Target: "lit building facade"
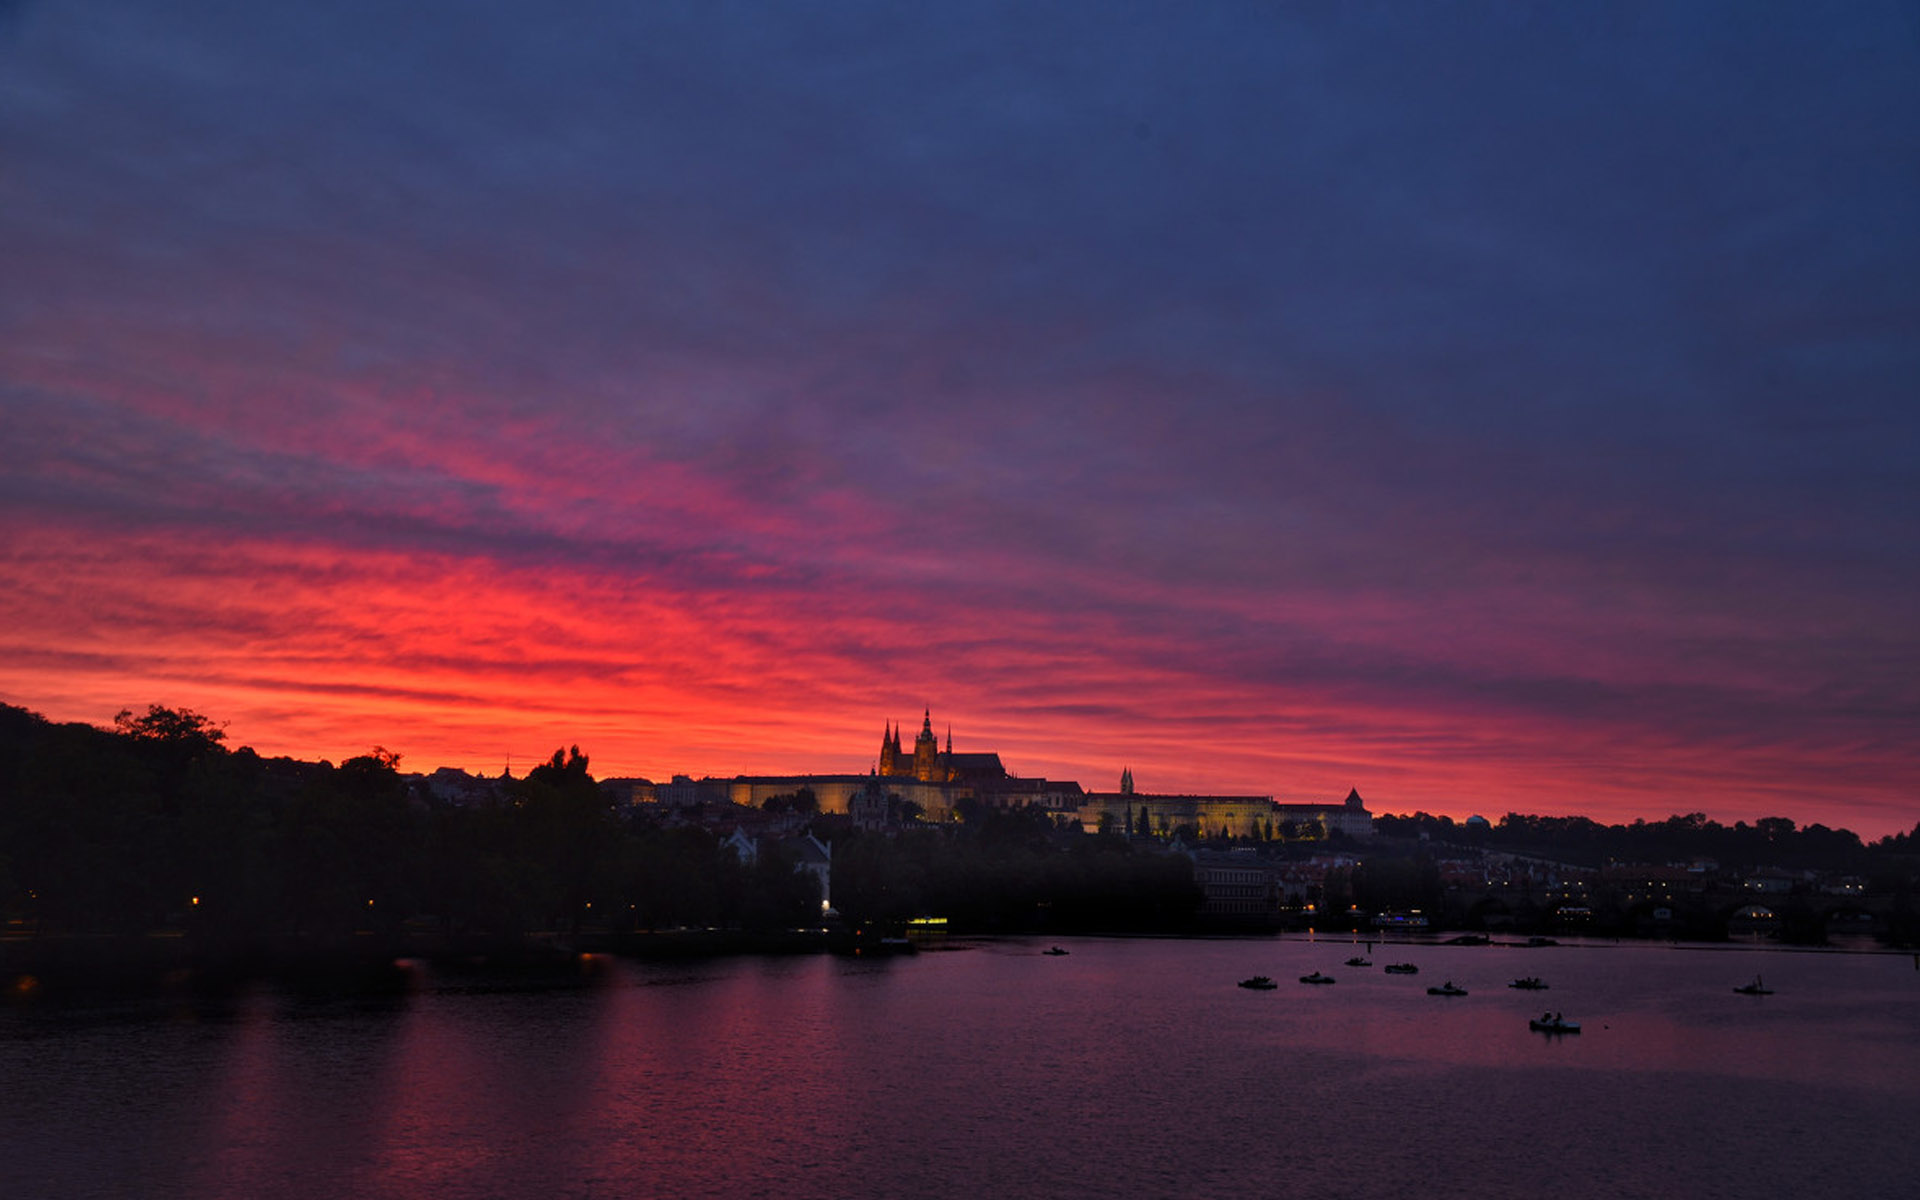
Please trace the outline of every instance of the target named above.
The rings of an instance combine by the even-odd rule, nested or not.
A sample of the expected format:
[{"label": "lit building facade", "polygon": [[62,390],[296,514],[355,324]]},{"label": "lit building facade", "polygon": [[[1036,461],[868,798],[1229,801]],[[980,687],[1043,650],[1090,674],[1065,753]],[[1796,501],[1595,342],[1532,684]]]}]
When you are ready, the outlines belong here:
[{"label": "lit building facade", "polygon": [[1373,835],[1373,821],[1356,789],[1339,805],[1278,803],[1266,796],[1161,795],[1134,792],[1131,770],[1123,773],[1121,790],[1113,793],[1089,793],[1080,810],[1081,825],[1088,832],[1097,832],[1104,824],[1112,830],[1167,836],[1188,826],[1201,838],[1231,837],[1243,840],[1301,835],[1324,837],[1336,833],[1365,839]]}]

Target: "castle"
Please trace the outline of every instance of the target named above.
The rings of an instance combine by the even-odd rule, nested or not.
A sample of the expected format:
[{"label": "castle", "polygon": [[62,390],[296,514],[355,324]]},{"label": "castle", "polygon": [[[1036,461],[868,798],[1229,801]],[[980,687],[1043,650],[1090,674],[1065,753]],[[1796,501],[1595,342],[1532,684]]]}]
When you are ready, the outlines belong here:
[{"label": "castle", "polygon": [[954,821],[963,804],[971,802],[989,808],[1037,808],[1092,833],[1107,829],[1165,836],[1190,828],[1196,836],[1270,839],[1293,830],[1317,829],[1320,836],[1336,832],[1363,838],[1372,834],[1372,818],[1355,790],[1342,803],[1329,805],[1277,803],[1271,797],[1137,793],[1131,767],[1123,770],[1117,793],[1085,792],[1079,783],[1010,775],[997,753],[954,753],[950,728],[943,746],[933,730],[929,707],[909,755],[900,726],[886,721],[877,761],[868,774],[741,776],[699,780],[677,777],[672,785],[645,785],[648,799],[675,806],[711,801],[757,808],[775,796],[789,796],[803,788],[813,793],[820,811],[868,818],[909,802],[929,821]]}]

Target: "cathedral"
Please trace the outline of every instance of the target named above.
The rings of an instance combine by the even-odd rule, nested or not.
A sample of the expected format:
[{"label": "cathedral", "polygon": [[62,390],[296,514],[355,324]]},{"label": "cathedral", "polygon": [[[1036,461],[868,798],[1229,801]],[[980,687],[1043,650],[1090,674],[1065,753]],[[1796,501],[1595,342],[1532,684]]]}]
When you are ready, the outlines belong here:
[{"label": "cathedral", "polygon": [[915,779],[920,782],[937,784],[958,783],[982,785],[1009,778],[997,753],[955,754],[952,748],[952,736],[949,728],[944,751],[931,727],[929,708],[923,715],[923,726],[915,741],[910,758],[905,753],[899,727],[889,723],[885,729],[878,762],[878,774],[883,777]]}]

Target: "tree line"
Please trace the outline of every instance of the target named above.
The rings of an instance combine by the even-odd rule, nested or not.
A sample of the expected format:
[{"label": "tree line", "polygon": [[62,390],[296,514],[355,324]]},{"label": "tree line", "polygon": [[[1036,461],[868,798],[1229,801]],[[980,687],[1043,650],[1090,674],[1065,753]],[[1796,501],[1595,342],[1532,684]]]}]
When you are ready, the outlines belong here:
[{"label": "tree line", "polygon": [[1604,824],[1582,816],[1554,817],[1508,813],[1496,822],[1463,822],[1422,812],[1407,816],[1376,816],[1375,831],[1380,836],[1559,858],[1568,863],[1597,867],[1609,861],[1663,863],[1709,859],[1728,867],[1775,867],[1794,870],[1809,869],[1867,874],[1879,863],[1920,852],[1920,823],[1911,833],[1889,836],[1869,845],[1851,830],[1830,828],[1817,822],[1801,826],[1782,816],[1724,825],[1696,812],[1656,821]]},{"label": "tree line", "polygon": [[[224,730],[198,713],[159,706],[120,714],[111,729],[52,723],[25,709],[0,705],[0,909],[11,932],[50,935],[184,933],[204,941],[234,945],[361,933],[513,936],[552,931],[642,931],[694,927],[757,931],[820,923],[818,885],[772,840],[747,863],[714,830],[618,809],[594,779],[578,746],[559,751],[521,778],[500,780],[497,801],[458,805],[436,801],[400,774],[400,756],[378,747],[339,764],[267,757],[227,746]],[[1200,898],[1183,863],[1134,851],[1123,838],[1067,838],[1040,814],[976,811],[963,827],[911,827],[893,836],[855,830],[844,815],[819,815],[807,795],[773,807],[810,819],[813,831],[831,845],[833,904],[849,922],[899,922],[932,911],[949,917],[956,929],[1173,927],[1190,918]]]}]

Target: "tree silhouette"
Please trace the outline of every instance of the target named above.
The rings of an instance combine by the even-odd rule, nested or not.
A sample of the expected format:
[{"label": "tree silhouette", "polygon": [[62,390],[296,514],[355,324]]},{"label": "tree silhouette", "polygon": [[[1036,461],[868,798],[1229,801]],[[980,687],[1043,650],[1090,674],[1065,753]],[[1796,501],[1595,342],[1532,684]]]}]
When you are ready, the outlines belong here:
[{"label": "tree silhouette", "polygon": [[144,715],[136,717],[130,710],[122,709],[114,718],[114,731],[137,741],[159,743],[205,752],[217,749],[225,739],[224,729],[205,717],[188,709],[172,709],[153,703]]}]

